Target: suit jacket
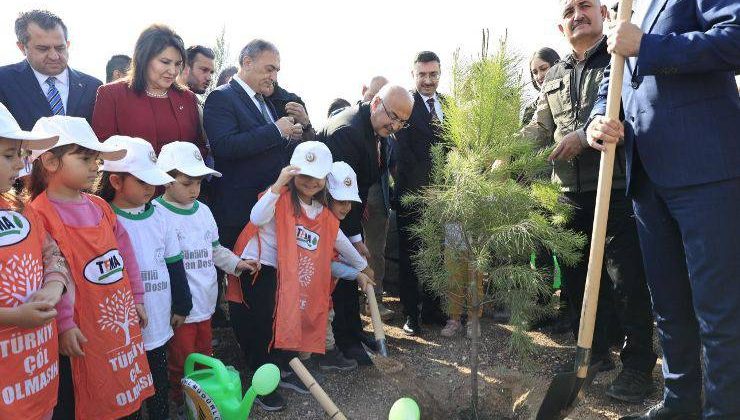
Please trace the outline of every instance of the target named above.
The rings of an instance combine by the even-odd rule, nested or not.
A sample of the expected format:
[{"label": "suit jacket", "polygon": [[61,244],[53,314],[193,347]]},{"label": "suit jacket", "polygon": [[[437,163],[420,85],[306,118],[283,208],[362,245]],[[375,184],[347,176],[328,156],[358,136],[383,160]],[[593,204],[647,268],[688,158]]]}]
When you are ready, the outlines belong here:
[{"label": "suit jacket", "polygon": [[113,135],[123,135],[145,139],[152,144],[154,150],[158,153],[164,144],[174,141],[185,141],[194,143],[199,149],[203,157],[207,156],[207,148],[200,127],[200,120],[196,96],[188,90],[178,91],[170,89],[168,97],[176,119],[181,138],[173,138],[160,139],[157,130],[157,122],[154,117],[149,97],[145,93],[139,94],[129,87],[127,81],[122,80],[101,86],[98,90],[93,117],[93,129],[102,142]]},{"label": "suit jacket", "polygon": [[[429,183],[432,166],[431,146],[442,141],[442,130],[438,124],[432,124],[432,117],[425,102],[419,93],[413,91],[414,104],[409,121],[409,127],[403,129],[396,133],[395,151],[396,155],[396,172],[395,183],[398,196],[425,186]],[[437,94],[441,101],[446,101],[442,94]]]},{"label": "suit jacket", "polygon": [[363,204],[353,203],[352,209],[341,225],[342,231],[349,237],[357,235],[362,233],[362,217],[367,199],[370,186],[380,181],[381,174],[378,155],[378,138],[375,133],[370,120],[370,103],[362,103],[345,109],[330,118],[323,129],[317,133],[317,140],[325,143],[332,153],[333,161],[344,161],[356,172],[359,195]]},{"label": "suit jacket", "polygon": [[[628,189],[637,156],[650,179],[657,185],[667,187],[682,187],[740,177],[740,145],[737,124],[740,119],[740,100],[733,74],[740,69],[740,3],[736,0],[654,0],[642,23],[643,36],[638,57],[628,59],[623,80],[622,104],[625,118],[625,145]],[[600,96],[592,111],[591,116],[605,114],[609,71],[608,67],[599,90]]]},{"label": "suit jacket", "polygon": [[[51,109],[28,61],[24,60],[18,63],[0,67],[0,100],[9,110],[23,130],[31,130],[38,119],[45,116],[51,116]],[[96,90],[102,84],[100,80],[78,71],[68,68],[69,80],[69,94],[65,111],[66,115],[85,118],[91,123]]]},{"label": "suit jacket", "polygon": [[[257,107],[244,89],[234,79],[230,82],[215,89],[208,96],[205,103],[203,115],[204,125],[210,144],[215,163],[215,169],[223,174],[222,178],[213,178],[213,209],[214,216],[220,227],[241,228],[248,222],[251,210],[257,200],[257,196],[276,180],[282,168],[288,164],[296,143],[285,140],[275,125],[266,121]],[[277,115],[270,101],[265,101],[273,117]]]}]

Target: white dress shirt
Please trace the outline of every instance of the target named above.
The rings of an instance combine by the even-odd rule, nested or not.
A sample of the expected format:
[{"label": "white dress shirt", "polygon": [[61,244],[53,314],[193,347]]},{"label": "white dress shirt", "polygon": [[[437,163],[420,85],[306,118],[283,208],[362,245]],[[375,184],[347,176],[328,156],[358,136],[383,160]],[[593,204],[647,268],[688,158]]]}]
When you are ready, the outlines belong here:
[{"label": "white dress shirt", "polygon": [[[69,86],[69,73],[67,68],[65,68],[62,73],[55,76],[55,86],[59,93],[64,107],[65,113],[66,115],[68,112],[68,108],[67,106],[70,87]],[[32,70],[40,86],[45,97],[47,98],[50,87],[46,82],[50,76],[45,75],[37,71],[31,67]]]},{"label": "white dress shirt", "polygon": [[423,100],[425,108],[429,111],[429,105],[427,101],[432,98],[434,98],[434,104],[435,112],[439,121],[443,121],[444,113],[443,115],[442,106],[437,93],[435,93],[433,97],[426,96],[420,93],[420,95]]}]

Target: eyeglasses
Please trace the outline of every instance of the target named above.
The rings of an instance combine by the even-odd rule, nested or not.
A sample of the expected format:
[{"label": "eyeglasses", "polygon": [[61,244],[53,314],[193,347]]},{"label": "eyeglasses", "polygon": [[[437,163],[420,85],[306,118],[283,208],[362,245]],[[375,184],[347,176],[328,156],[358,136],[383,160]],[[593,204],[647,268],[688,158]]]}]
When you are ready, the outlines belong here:
[{"label": "eyeglasses", "polygon": [[415,73],[415,77],[419,79],[424,79],[428,78],[432,80],[432,81],[436,81],[440,79],[441,74],[438,72],[433,72],[429,73]]},{"label": "eyeglasses", "polygon": [[400,126],[399,130],[402,129],[408,128],[410,125],[407,120],[403,120],[394,114],[395,115],[390,114],[382,99],[381,100],[381,104],[383,107],[384,111],[392,123],[399,124],[400,124]]}]

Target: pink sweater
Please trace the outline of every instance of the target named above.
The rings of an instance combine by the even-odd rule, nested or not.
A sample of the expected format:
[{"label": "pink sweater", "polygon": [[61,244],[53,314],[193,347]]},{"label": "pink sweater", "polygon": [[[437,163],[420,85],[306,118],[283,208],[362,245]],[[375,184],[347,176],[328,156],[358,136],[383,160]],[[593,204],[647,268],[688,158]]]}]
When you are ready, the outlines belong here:
[{"label": "pink sweater", "polygon": [[[48,197],[64,224],[74,227],[88,227],[97,225],[103,217],[103,211],[87,197],[83,196],[83,201],[73,202],[56,200]],[[135,303],[139,304],[143,303],[144,289],[136,257],[127,232],[122,224],[116,220],[115,234],[119,250],[123,258],[128,275]],[[74,300],[74,290],[68,290],[57,305],[57,323],[60,334],[77,326],[73,320]]]}]

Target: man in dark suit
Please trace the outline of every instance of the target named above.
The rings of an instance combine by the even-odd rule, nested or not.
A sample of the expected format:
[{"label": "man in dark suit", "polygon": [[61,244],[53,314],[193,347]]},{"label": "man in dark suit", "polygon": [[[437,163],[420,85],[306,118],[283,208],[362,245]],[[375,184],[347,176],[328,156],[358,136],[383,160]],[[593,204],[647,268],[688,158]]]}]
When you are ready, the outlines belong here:
[{"label": "man in dark suit", "polygon": [[240,69],[230,82],[210,92],[204,107],[204,125],[215,161],[215,168],[224,175],[214,182],[213,201],[213,213],[219,227],[220,240],[225,247],[232,247],[237,237],[248,221],[251,210],[257,200],[257,196],[276,180],[281,169],[288,164],[296,142],[301,139],[303,133],[302,124],[294,122],[293,116],[278,117],[277,112],[266,97],[272,94],[280,65],[279,52],[273,44],[257,39],[246,45],[240,55]]},{"label": "man in dark suit", "polygon": [[[406,125],[413,105],[413,99],[407,90],[399,86],[385,85],[371,101],[358,104],[344,109],[330,118],[326,125],[317,135],[317,140],[326,143],[332,153],[334,161],[343,161],[350,165],[357,175],[357,183],[362,204],[353,206],[350,212],[340,225],[342,230],[360,252],[367,257],[367,249],[363,242],[362,220],[370,187],[380,181],[382,156],[378,154],[382,139],[391,135]],[[351,282],[339,282],[333,294],[335,317],[333,326],[336,343],[345,357],[357,360],[361,365],[371,363],[360,344],[362,330],[360,318],[357,285]]]},{"label": "man in dark suit", "polygon": [[[437,92],[441,72],[439,56],[430,51],[421,51],[416,57],[412,74],[416,83],[416,89],[413,93],[414,103],[408,127],[398,132],[396,136],[396,156],[397,164],[395,184],[398,197],[415,192],[420,188],[428,185],[432,167],[431,146],[441,141],[441,122],[444,117],[442,109],[443,96]],[[403,328],[406,334],[413,335],[419,333],[419,283],[412,258],[419,248],[418,240],[412,238],[409,228],[419,216],[411,209],[399,203],[397,215],[397,222],[399,237],[399,269],[400,297],[406,318]],[[444,325],[446,318],[440,310],[439,300],[426,291],[422,291],[422,317],[425,322]]]},{"label": "man in dark suit", "polygon": [[304,101],[296,94],[288,91],[275,82],[273,93],[267,97],[268,100],[274,108],[278,117],[290,116],[294,118],[296,122],[301,124],[303,129],[302,141],[314,141],[316,133],[309,119]]},{"label": "man in dark suit", "polygon": [[656,0],[636,4],[632,22],[612,23],[608,37],[608,50],[629,57],[622,82],[622,99],[624,123],[604,117],[609,74],[605,73],[600,89],[600,99],[593,108],[587,130],[589,145],[600,150],[604,148],[600,141],[617,142],[623,135],[625,140],[628,194],[632,197],[660,341],[663,349],[664,400],[636,419],[740,419],[740,364],[736,361],[740,350],[740,282],[740,258],[736,255],[740,244],[740,152],[737,123],[740,119],[740,101],[733,77],[740,68],[740,4],[735,0]]},{"label": "man in dark suit", "polygon": [[70,44],[67,38],[67,28],[61,19],[53,13],[43,10],[34,10],[20,14],[15,23],[18,47],[26,58],[22,62],[0,67],[0,100],[10,111],[23,130],[31,130],[38,119],[45,116],[64,115],[82,117],[91,122],[97,88],[103,83],[97,79],[68,67],[68,49]]}]

